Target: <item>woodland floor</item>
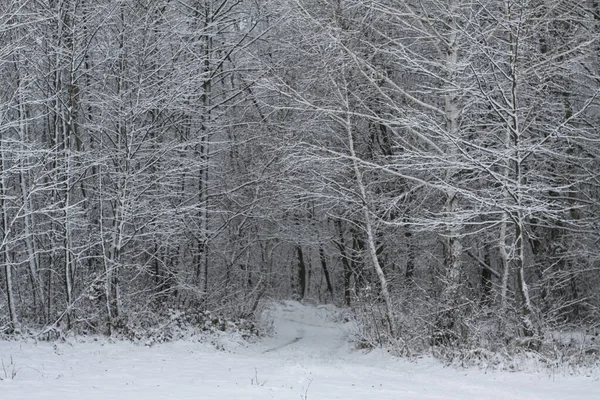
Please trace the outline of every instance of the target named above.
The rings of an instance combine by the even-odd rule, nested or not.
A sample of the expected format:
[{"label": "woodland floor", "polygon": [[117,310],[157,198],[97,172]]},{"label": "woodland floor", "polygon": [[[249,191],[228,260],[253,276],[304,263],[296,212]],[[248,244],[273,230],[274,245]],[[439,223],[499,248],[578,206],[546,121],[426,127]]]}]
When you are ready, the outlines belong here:
[{"label": "woodland floor", "polygon": [[344,322],[338,310],[327,306],[306,306],[292,301],[271,305],[266,314],[272,325],[272,335],[253,344],[248,344],[232,335],[222,336],[210,343],[200,343],[190,340],[147,346],[125,342],[111,342],[103,338],[80,341],[74,339],[66,343],[0,341],[0,400],[80,400],[249,399],[291,399],[298,400],[353,399],[368,400],[421,399],[600,399],[600,373],[589,376],[567,376],[561,374],[485,371],[481,369],[460,370],[443,366],[431,357],[411,361],[395,358],[380,350],[368,352],[353,350],[348,341],[353,325]]}]

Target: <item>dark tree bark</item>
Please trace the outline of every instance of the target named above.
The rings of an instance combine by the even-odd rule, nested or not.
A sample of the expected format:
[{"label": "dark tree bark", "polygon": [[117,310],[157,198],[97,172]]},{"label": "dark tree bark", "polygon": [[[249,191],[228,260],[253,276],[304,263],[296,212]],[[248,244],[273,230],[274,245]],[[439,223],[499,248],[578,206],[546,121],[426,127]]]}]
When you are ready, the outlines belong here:
[{"label": "dark tree bark", "polygon": [[298,245],[296,248],[297,252],[298,262],[298,284],[296,296],[301,300],[304,299],[306,293],[307,279],[307,271],[303,253],[302,246]]},{"label": "dark tree bark", "polygon": [[334,296],[333,286],[332,284],[329,272],[327,265],[327,260],[323,249],[320,245],[319,250],[319,254],[321,265],[325,278],[327,286],[327,290],[330,296],[330,300],[332,300],[333,302]]}]

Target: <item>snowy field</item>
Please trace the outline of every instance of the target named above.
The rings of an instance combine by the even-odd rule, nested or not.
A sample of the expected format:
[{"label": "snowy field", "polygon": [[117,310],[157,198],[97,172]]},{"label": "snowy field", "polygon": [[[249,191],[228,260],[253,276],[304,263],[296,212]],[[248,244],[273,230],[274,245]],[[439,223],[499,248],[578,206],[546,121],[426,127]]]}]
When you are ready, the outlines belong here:
[{"label": "snowy field", "polygon": [[433,359],[421,359],[415,362],[394,358],[380,351],[367,353],[349,350],[348,339],[351,327],[339,321],[334,308],[305,306],[292,302],[287,302],[270,308],[274,335],[255,344],[245,344],[238,340],[222,338],[218,346],[226,350],[216,350],[214,345],[190,341],[144,346],[124,342],[110,343],[106,340],[65,343],[41,343],[0,342],[0,357],[4,366],[0,369],[0,400],[83,400],[246,399],[318,400],[333,399],[357,400],[430,399],[600,399],[600,375],[571,377],[544,374],[492,372],[446,368]]}]

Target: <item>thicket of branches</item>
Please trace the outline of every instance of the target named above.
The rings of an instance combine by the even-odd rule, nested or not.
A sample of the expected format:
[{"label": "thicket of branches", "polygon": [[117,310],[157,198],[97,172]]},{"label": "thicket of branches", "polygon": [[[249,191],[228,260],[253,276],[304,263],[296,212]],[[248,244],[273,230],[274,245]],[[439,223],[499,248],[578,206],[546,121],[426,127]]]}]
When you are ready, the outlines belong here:
[{"label": "thicket of branches", "polygon": [[365,340],[390,343],[409,352],[431,345],[492,349],[512,343],[538,350],[548,332],[559,329],[598,330],[600,322],[599,229],[600,181],[600,2],[563,0],[326,0],[95,0],[9,0],[0,4],[0,233],[0,327],[4,333],[66,331],[114,334],[130,326],[143,326],[174,309],[189,312],[215,310],[234,317],[252,316],[262,298],[308,298],[356,307],[369,325]]}]

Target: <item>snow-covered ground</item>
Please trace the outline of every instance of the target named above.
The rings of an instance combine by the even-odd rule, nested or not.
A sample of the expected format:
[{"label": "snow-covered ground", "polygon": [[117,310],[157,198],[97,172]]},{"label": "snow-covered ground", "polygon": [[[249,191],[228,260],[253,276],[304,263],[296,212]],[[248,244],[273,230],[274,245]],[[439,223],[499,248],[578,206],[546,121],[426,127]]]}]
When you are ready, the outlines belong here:
[{"label": "snow-covered ground", "polygon": [[88,400],[241,399],[323,400],[328,399],[362,400],[425,399],[600,399],[600,382],[597,377],[570,377],[528,373],[486,372],[478,369],[460,370],[444,367],[432,359],[421,359],[415,362],[394,358],[381,351],[367,353],[351,350],[347,340],[352,326],[342,322],[335,308],[324,306],[307,306],[292,302],[271,305],[266,314],[273,323],[273,336],[250,346],[232,338],[219,339],[225,350],[216,350],[213,345],[187,341],[156,345],[149,347],[124,342],[110,343],[105,340],[64,343],[0,342],[0,400]]}]

